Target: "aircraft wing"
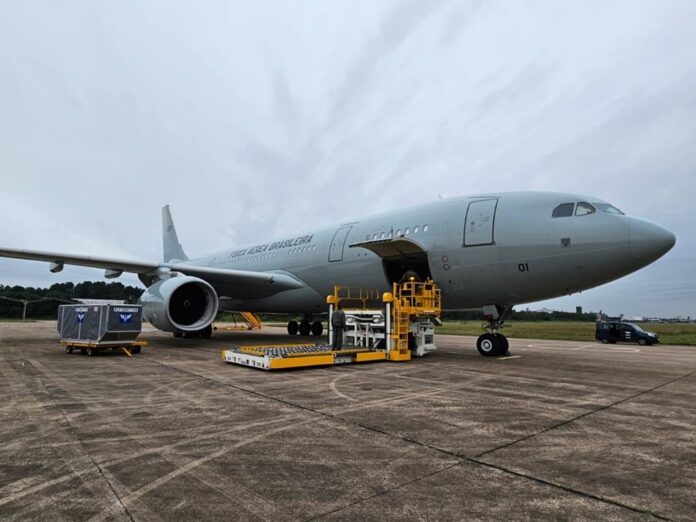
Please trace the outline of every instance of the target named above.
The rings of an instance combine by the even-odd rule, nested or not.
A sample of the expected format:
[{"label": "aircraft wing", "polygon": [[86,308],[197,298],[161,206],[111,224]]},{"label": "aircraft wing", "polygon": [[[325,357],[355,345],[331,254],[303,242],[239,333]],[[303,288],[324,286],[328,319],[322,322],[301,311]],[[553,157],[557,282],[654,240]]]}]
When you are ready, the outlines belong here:
[{"label": "aircraft wing", "polygon": [[[0,257],[45,261],[50,263],[50,270],[54,272],[60,272],[64,264],[106,269],[105,276],[110,278],[117,277],[123,272],[127,272],[146,275],[161,269],[173,271],[200,278],[207,281],[219,292],[230,297],[250,298],[257,297],[264,297],[287,290],[302,288],[305,286],[302,282],[284,273],[231,270],[206,267],[183,263],[155,263],[50,252],[0,248]],[[242,295],[236,295],[235,288]]]}]

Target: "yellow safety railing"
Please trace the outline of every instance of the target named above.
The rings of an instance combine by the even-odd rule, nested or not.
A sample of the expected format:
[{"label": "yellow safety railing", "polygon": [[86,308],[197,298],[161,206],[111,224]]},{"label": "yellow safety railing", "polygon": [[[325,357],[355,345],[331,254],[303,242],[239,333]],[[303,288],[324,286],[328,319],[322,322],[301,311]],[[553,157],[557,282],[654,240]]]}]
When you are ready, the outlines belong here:
[{"label": "yellow safety railing", "polygon": [[334,297],[336,306],[342,308],[356,308],[367,309],[370,302],[381,304],[381,294],[377,288],[366,288],[339,286],[334,286]]},{"label": "yellow safety railing", "polygon": [[406,313],[417,316],[439,316],[441,312],[441,291],[433,281],[429,280],[424,282],[409,281],[402,283],[394,283],[393,288],[395,307],[400,309],[402,313]]}]

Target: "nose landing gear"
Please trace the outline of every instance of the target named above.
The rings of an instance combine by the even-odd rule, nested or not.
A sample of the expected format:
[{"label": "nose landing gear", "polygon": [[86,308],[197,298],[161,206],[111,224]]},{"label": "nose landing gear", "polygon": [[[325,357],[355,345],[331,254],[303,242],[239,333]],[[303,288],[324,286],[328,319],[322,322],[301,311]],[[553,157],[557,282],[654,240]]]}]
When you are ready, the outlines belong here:
[{"label": "nose landing gear", "polygon": [[512,306],[491,305],[483,308],[483,314],[489,324],[485,327],[487,332],[478,337],[477,344],[477,349],[482,356],[496,356],[509,354],[509,343],[507,337],[497,331],[503,328],[505,319],[509,317],[512,311]]}]

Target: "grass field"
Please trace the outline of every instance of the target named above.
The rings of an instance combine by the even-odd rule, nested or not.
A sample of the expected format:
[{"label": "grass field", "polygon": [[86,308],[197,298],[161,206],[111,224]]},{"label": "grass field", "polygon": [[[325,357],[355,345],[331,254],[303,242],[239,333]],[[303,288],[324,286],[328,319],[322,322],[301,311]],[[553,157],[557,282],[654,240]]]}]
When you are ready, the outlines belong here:
[{"label": "grass field", "polygon": [[[519,321],[510,323],[504,330],[506,337],[515,338],[552,339],[557,340],[594,341],[595,324],[588,322],[569,322],[555,321],[525,322]],[[663,344],[684,345],[696,346],[696,324],[648,324],[638,323],[644,330],[654,332],[658,334]],[[468,335],[479,336],[482,332],[482,322],[476,321],[445,321],[443,327],[437,328],[436,332],[441,334]]]}]

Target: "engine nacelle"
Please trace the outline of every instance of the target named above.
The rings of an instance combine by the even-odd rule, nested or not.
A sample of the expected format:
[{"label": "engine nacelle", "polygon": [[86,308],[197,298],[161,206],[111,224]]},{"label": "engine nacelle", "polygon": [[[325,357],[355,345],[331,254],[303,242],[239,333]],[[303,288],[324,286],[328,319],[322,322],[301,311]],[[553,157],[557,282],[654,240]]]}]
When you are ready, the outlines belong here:
[{"label": "engine nacelle", "polygon": [[216,316],[218,309],[218,297],[216,292],[210,284],[199,278],[188,276],[174,276],[160,281],[149,287],[141,296],[139,301],[143,306],[143,317],[154,326],[161,330],[171,332],[194,332],[205,328],[211,324]]}]

